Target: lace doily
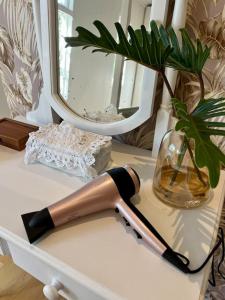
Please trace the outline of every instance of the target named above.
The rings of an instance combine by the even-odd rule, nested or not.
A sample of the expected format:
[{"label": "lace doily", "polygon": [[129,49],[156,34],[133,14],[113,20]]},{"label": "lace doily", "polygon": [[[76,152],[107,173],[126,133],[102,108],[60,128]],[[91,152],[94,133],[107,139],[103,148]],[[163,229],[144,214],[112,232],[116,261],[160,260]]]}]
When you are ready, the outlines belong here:
[{"label": "lace doily", "polygon": [[43,163],[49,166],[57,168],[74,175],[91,178],[95,176],[104,169],[110,160],[111,144],[111,137],[107,136],[103,136],[90,132],[86,132],[76,128],[70,124],[64,121],[60,125],[52,124],[42,127],[40,127],[38,131],[30,133],[26,146],[26,150],[24,160],[26,164],[37,162]]}]

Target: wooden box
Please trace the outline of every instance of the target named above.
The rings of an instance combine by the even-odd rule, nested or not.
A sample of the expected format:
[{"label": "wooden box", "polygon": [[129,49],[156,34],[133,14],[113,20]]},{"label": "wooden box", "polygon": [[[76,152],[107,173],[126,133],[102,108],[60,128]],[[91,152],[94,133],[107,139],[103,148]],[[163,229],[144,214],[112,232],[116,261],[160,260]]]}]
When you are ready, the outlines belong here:
[{"label": "wooden box", "polygon": [[38,130],[38,128],[39,127],[6,118],[2,118],[4,119],[0,119],[0,144],[13,149],[18,150],[20,151],[24,149],[27,141],[29,137],[29,133]]}]

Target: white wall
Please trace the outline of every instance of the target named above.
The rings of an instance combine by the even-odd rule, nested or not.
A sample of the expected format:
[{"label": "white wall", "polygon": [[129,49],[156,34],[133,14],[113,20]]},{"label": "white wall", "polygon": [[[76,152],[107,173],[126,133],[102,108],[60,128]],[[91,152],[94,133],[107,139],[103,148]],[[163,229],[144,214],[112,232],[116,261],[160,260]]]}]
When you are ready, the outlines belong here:
[{"label": "white wall", "polygon": [[8,106],[6,101],[6,97],[5,97],[3,89],[1,79],[0,82],[0,118],[6,117],[10,117],[10,114]]}]

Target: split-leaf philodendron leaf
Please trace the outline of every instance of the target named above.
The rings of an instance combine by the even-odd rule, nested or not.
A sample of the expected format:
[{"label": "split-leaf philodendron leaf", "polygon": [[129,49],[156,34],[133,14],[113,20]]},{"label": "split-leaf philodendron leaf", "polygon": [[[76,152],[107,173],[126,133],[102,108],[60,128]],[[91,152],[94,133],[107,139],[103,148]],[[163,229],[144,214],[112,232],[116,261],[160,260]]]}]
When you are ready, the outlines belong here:
[{"label": "split-leaf philodendron leaf", "polygon": [[[130,26],[128,26],[128,32],[130,37],[129,41],[120,23],[115,23],[115,25],[118,37],[118,42],[115,40],[104,24],[99,21],[95,21],[94,24],[99,32],[100,36],[97,36],[86,29],[82,27],[77,27],[76,29],[78,33],[78,37],[66,37],[65,40],[68,46],[75,47],[79,47],[81,46],[85,49],[89,47],[94,47],[95,49],[91,52],[102,52],[108,54],[114,53],[115,54],[119,54],[127,58],[127,59],[135,61],[143,65],[150,67],[155,70],[159,70],[164,67],[166,61],[168,57],[172,50],[172,47],[169,45],[165,45],[162,41],[153,30],[149,34],[143,24],[140,30],[136,31]],[[152,27],[155,25],[152,23]]]},{"label": "split-leaf philodendron leaf", "polygon": [[225,156],[222,152],[211,140],[210,136],[216,135],[220,135],[225,136],[225,130],[219,129],[225,127],[225,123],[219,122],[210,121],[210,119],[218,115],[219,112],[220,115],[225,115],[225,98],[201,100],[191,114],[188,113],[186,104],[179,100],[174,98],[172,102],[175,108],[176,113],[179,120],[176,125],[176,130],[182,130],[186,134],[187,138],[192,138],[195,142],[195,162],[199,168],[206,167],[208,168],[209,174],[210,184],[213,188],[217,186],[219,180],[220,174],[221,164],[225,165]]},{"label": "split-leaf philodendron leaf", "polygon": [[112,53],[121,55],[127,58],[159,72],[163,70],[167,66],[179,70],[189,72],[196,74],[200,73],[209,55],[210,50],[207,46],[203,46],[199,40],[192,42],[185,29],[181,29],[182,44],[180,46],[175,32],[172,27],[165,29],[163,25],[158,26],[155,21],[151,21],[150,26],[151,31],[147,31],[143,24],[140,29],[135,30],[129,25],[127,29],[129,37],[127,35],[124,31],[120,23],[115,23],[118,39],[118,43],[101,21],[96,21],[93,23],[99,32],[99,36],[98,36],[81,26],[77,27],[78,36],[74,37],[64,37],[68,47],[83,47],[83,49],[90,47],[94,47],[93,52],[102,52],[108,54]]}]

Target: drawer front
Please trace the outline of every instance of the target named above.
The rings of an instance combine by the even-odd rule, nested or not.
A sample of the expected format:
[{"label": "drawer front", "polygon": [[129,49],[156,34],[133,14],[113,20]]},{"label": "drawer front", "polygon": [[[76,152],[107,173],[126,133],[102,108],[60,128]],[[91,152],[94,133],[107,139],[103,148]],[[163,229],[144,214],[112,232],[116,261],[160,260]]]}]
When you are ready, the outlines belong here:
[{"label": "drawer front", "polygon": [[110,299],[115,300],[120,298],[112,296],[108,292],[104,294],[103,290],[96,292],[96,287],[94,291],[90,288],[77,281],[75,277],[67,276],[64,272],[60,272],[59,267],[48,264],[39,257],[33,255],[31,251],[20,247],[12,242],[7,242],[14,262],[17,265],[37,279],[46,285],[51,285],[53,281],[57,281],[64,287],[58,292],[62,295],[67,299],[82,300],[97,300]]}]

